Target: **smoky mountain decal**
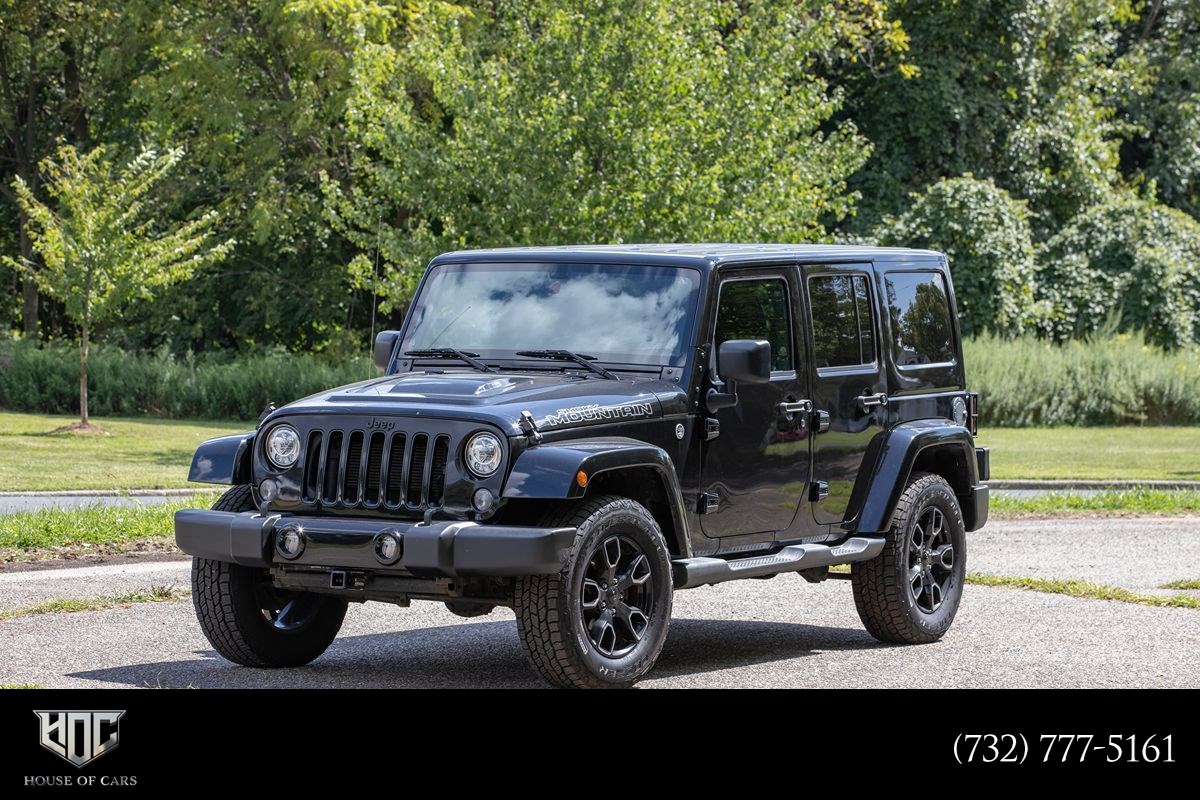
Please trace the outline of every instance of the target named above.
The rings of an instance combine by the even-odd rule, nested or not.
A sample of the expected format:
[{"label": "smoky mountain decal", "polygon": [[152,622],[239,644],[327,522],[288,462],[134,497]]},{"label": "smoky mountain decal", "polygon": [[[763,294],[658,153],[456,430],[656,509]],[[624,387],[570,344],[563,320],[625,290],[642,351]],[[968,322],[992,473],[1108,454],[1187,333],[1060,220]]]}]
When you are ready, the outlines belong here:
[{"label": "smoky mountain decal", "polygon": [[605,406],[597,404],[585,405],[562,409],[548,414],[539,421],[540,427],[557,427],[574,423],[646,417],[654,414],[653,402],[633,402]]}]

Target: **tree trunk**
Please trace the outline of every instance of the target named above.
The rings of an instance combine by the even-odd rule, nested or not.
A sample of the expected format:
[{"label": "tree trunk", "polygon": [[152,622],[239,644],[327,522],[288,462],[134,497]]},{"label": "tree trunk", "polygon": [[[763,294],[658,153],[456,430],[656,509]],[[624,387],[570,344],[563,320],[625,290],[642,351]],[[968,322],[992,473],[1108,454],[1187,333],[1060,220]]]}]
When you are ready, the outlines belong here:
[{"label": "tree trunk", "polygon": [[88,365],[89,343],[89,321],[85,315],[82,323],[80,361],[80,405],[81,425],[85,426],[89,425],[88,392]]},{"label": "tree trunk", "polygon": [[[37,339],[39,334],[38,323],[38,304],[39,296],[37,283],[35,277],[28,272],[24,272],[22,279],[22,326],[25,336],[32,339]],[[31,240],[27,231],[27,218],[22,210],[18,216],[19,238],[22,261],[29,270],[33,268],[34,253]]]}]

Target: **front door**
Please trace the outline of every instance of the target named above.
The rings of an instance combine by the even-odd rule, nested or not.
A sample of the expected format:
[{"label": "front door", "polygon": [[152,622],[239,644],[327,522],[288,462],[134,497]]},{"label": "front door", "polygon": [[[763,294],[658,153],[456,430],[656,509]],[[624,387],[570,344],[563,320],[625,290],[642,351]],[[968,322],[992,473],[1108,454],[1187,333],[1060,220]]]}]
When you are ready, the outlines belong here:
[{"label": "front door", "polygon": [[[815,420],[827,413],[827,429],[813,434],[813,516],[816,523],[825,525],[843,522],[857,474],[870,441],[886,424],[884,384],[879,353],[878,330],[871,265],[806,266],[802,270],[808,313],[807,327],[810,339]],[[815,427],[826,428],[823,423],[814,423]]]},{"label": "front door", "polygon": [[719,383],[720,367],[715,357],[721,342],[733,339],[767,340],[772,346],[772,375],[769,383],[737,385],[737,404],[712,414],[720,430],[716,438],[706,442],[703,447],[701,512],[704,535],[715,538],[752,534],[771,534],[789,528],[805,496],[809,465],[808,416],[796,407],[809,399],[794,309],[800,308],[796,269],[788,268],[741,270],[730,275],[722,275],[717,293],[714,336],[709,345],[709,367]]}]

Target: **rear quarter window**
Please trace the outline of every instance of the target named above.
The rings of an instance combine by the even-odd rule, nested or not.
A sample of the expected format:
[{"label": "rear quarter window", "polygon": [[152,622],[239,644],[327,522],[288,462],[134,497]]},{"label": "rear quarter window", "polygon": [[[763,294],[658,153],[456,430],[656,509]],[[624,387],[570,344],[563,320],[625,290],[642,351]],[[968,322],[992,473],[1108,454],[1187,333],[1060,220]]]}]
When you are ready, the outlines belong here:
[{"label": "rear quarter window", "polygon": [[886,272],[885,277],[886,306],[891,325],[893,358],[897,367],[902,370],[918,369],[930,365],[942,365],[956,361],[948,293],[943,275],[938,272]]}]

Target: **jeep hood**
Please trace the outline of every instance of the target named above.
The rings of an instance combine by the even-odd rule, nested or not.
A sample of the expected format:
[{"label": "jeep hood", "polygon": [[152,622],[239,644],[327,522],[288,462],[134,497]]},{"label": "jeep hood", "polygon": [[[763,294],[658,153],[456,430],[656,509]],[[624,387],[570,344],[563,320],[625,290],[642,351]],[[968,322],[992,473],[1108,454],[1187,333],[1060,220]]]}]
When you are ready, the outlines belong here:
[{"label": "jeep hood", "polygon": [[528,410],[542,430],[609,421],[630,421],[662,416],[664,398],[670,398],[674,405],[684,402],[683,391],[677,384],[659,379],[612,380],[553,373],[412,372],[361,382],[314,395],[279,409],[273,417],[297,413],[430,417],[486,421],[515,433],[522,412]]}]

